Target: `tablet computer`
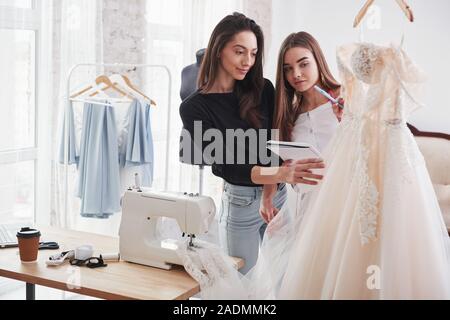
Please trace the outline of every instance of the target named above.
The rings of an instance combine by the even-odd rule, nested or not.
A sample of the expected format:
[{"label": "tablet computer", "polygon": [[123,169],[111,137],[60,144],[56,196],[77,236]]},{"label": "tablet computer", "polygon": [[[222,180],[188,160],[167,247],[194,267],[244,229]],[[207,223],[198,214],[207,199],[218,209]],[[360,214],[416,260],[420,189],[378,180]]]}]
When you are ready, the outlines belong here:
[{"label": "tablet computer", "polygon": [[[291,142],[271,140],[267,142],[267,148],[278,155],[281,159],[285,161],[290,160],[296,161],[304,159],[309,159],[318,158],[323,159],[321,153],[315,147],[310,144],[302,142]],[[299,184],[291,185],[295,191],[299,193],[305,193],[311,191],[315,188],[315,185]],[[322,175],[325,169],[313,169],[312,171],[316,174]]]},{"label": "tablet computer", "polygon": [[301,142],[289,142],[271,140],[267,142],[267,148],[278,155],[281,159],[285,160],[291,160],[296,161],[304,159],[317,158],[322,158],[322,156],[318,150],[313,146],[307,143]]}]

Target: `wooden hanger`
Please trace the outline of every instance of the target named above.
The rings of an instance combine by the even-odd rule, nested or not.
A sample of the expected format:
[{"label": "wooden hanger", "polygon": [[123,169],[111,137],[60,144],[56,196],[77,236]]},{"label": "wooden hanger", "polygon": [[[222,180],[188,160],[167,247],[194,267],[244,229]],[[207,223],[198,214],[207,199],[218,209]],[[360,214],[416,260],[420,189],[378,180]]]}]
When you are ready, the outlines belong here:
[{"label": "wooden hanger", "polygon": [[[95,81],[97,85],[102,84],[100,83],[106,84],[106,87],[105,87],[100,90],[104,91],[110,88],[118,92],[124,96],[126,96],[130,97],[130,95],[120,89],[113,83],[111,81],[106,75],[101,75],[97,77]],[[98,94],[98,92],[97,91],[91,94],[90,93],[90,97],[94,96]]]},{"label": "wooden hanger", "polygon": [[151,105],[156,106],[156,102],[150,98],[148,97],[133,85],[127,76],[123,75],[121,75],[121,76],[125,82],[127,86],[128,86],[133,90],[140,94],[141,95],[149,101]]},{"label": "wooden hanger", "polygon": [[[111,81],[106,75],[100,75],[95,79],[95,83],[98,85],[104,83],[106,86],[100,90],[104,91],[110,88],[118,92],[124,96],[128,96],[129,98],[129,94],[121,90],[114,84]],[[94,88],[93,84],[80,91],[70,96],[71,99],[75,98],[88,91]],[[98,94],[98,91],[96,91],[89,95],[90,97],[94,96]]]},{"label": "wooden hanger", "polygon": [[93,89],[93,86],[89,86],[85,88],[78,92],[77,92],[70,96],[71,99],[75,98],[80,95],[88,91],[89,90]]},{"label": "wooden hanger", "polygon": [[[367,11],[372,4],[373,4],[374,0],[369,0],[367,1],[366,1],[362,8],[360,10],[355,18],[353,25],[354,28],[357,27],[367,12]],[[409,5],[404,1],[406,0],[395,0],[409,21],[412,22],[414,21],[414,18],[412,10]]]},{"label": "wooden hanger", "polygon": [[[110,79],[106,76],[102,75],[97,77],[95,81],[97,85],[102,83],[106,85],[105,87],[101,89],[103,91],[109,88],[111,88],[122,94],[131,98],[130,95],[125,92],[117,87],[118,82],[117,84],[116,82],[112,83]],[[156,102],[148,97],[139,90],[134,86],[132,84],[128,77],[124,76],[125,75],[120,75],[123,79],[126,85],[136,92],[141,95],[149,101],[151,105],[156,106]],[[71,98],[75,98],[84,93],[94,88],[95,87],[91,85],[76,93],[69,97]],[[98,94],[98,91],[95,92],[91,94],[90,95],[90,96],[94,96]]]}]

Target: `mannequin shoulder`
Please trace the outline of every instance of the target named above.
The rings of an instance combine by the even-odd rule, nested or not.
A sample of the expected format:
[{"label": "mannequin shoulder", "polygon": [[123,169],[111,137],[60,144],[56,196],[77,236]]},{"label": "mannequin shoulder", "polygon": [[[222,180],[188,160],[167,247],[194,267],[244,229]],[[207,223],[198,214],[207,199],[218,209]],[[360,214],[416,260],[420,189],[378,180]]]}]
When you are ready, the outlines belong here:
[{"label": "mannequin shoulder", "polygon": [[182,69],[182,75],[184,75],[189,74],[195,72],[196,74],[199,70],[199,68],[197,64],[192,64],[187,66]]}]

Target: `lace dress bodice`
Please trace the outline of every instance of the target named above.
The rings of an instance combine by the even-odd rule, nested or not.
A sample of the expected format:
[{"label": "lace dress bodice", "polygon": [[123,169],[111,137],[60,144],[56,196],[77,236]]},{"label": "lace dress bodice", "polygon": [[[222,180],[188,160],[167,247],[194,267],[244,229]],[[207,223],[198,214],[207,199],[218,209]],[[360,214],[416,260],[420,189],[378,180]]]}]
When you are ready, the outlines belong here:
[{"label": "lace dress bodice", "polygon": [[409,114],[421,105],[417,96],[420,95],[420,88],[425,76],[402,49],[393,45],[385,47],[369,43],[355,43],[337,48],[337,62],[343,85],[347,113],[360,117],[370,117],[379,121],[395,122],[405,121]]}]

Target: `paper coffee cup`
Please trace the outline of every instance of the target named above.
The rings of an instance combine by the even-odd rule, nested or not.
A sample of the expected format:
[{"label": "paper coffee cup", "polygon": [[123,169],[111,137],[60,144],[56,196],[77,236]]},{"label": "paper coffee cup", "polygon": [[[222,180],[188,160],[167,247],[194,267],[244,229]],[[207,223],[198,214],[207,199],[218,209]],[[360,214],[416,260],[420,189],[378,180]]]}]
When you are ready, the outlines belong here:
[{"label": "paper coffee cup", "polygon": [[20,258],[22,262],[28,263],[37,261],[38,251],[39,247],[40,233],[38,230],[26,227],[21,229],[16,235],[18,239],[19,249]]}]

